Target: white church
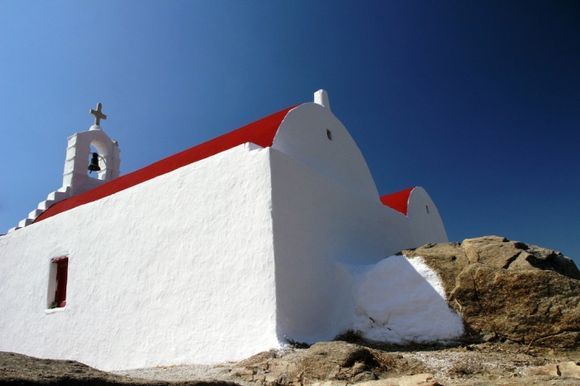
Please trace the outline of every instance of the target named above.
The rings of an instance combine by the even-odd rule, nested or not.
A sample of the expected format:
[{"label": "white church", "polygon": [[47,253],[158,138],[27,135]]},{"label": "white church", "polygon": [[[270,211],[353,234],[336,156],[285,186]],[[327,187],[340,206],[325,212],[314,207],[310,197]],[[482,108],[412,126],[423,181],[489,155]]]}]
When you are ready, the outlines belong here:
[{"label": "white church", "polygon": [[[290,107],[128,174],[120,175],[120,146],[101,129],[102,112],[100,103],[93,111],[95,125],[68,138],[62,187],[53,192],[0,240],[0,351],[12,351],[40,357],[77,360],[101,369],[109,370],[192,363],[211,363],[242,359],[258,352],[283,346],[289,340],[308,342],[331,339],[341,333],[384,318],[381,331],[400,329],[398,340],[451,339],[459,334],[461,319],[444,306],[444,295],[433,281],[418,292],[413,289],[386,290],[389,280],[422,285],[424,272],[389,255],[430,242],[447,242],[446,232],[435,204],[420,186],[381,196],[360,150],[349,133],[332,112],[326,91],[316,91],[313,102]],[[451,313],[445,327],[419,317],[406,315],[396,327],[394,304],[382,300],[414,291],[424,297],[422,308],[441,306]],[[393,279],[374,279],[368,274],[362,291],[360,275],[378,266]],[[412,281],[393,267],[405,263]],[[367,310],[362,304],[371,298],[379,300]]]}]

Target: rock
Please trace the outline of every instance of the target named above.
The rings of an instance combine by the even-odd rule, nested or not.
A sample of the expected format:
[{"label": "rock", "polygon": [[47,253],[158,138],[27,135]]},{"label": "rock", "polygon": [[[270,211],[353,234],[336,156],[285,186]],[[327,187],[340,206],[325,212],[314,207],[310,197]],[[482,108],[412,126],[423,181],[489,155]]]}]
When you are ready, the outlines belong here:
[{"label": "rock", "polygon": [[231,371],[245,381],[264,385],[327,384],[354,383],[375,380],[389,376],[406,375],[427,370],[421,362],[366,347],[344,342],[319,342],[306,349],[296,349],[278,355],[274,352],[259,354],[237,363]]},{"label": "rock", "polygon": [[580,379],[580,362],[568,361],[566,362],[562,362],[558,364],[557,369],[560,373],[560,376],[564,377]]},{"label": "rock", "polygon": [[555,364],[551,364],[543,366],[533,367],[527,371],[527,375],[536,376],[547,376],[556,377],[571,378],[580,379],[580,363],[572,361],[568,361],[566,362],[562,362]]},{"label": "rock", "polygon": [[413,250],[401,251],[407,257],[421,256],[429,266],[439,274],[443,282],[449,305],[462,316],[469,336],[485,341],[508,340],[524,344],[566,348],[577,347],[580,343],[580,272],[572,260],[555,251],[519,242],[515,242],[499,236],[487,236],[465,240],[461,243],[429,244]]},{"label": "rock", "polygon": [[432,374],[428,373],[418,374],[414,375],[383,379],[380,380],[357,383],[354,385],[363,386],[442,386],[434,378]]}]

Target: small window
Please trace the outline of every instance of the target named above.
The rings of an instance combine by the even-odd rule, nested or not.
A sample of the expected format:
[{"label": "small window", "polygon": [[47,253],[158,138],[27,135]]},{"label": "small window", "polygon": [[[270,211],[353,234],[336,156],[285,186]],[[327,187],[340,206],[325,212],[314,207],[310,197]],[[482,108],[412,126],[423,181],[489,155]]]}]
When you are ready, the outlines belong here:
[{"label": "small window", "polygon": [[326,134],[328,139],[331,140],[332,140],[332,134],[331,130],[327,129],[326,130]]},{"label": "small window", "polygon": [[430,210],[428,205],[425,206],[426,212],[428,214],[430,214]]},{"label": "small window", "polygon": [[48,308],[60,308],[65,307],[66,303],[68,271],[68,259],[67,255],[51,259],[50,275],[48,299]]}]

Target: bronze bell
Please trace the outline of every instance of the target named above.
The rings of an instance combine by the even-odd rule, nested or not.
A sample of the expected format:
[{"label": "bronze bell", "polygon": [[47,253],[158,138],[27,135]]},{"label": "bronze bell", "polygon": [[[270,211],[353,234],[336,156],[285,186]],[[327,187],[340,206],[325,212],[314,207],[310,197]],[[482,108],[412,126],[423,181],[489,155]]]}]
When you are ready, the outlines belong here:
[{"label": "bronze bell", "polygon": [[89,172],[91,173],[94,171],[100,171],[101,169],[99,166],[99,157],[98,153],[94,152],[93,154],[92,152],[92,157],[90,163],[88,167]]}]

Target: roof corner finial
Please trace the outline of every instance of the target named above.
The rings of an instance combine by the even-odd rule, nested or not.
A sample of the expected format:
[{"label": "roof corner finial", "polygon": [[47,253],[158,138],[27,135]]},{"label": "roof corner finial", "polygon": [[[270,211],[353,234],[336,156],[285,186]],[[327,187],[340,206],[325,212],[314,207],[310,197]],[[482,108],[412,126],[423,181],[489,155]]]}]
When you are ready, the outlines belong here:
[{"label": "roof corner finial", "polygon": [[100,128],[100,123],[101,119],[106,120],[107,116],[101,111],[102,109],[102,103],[98,102],[96,106],[96,109],[90,109],[90,114],[92,114],[95,118],[94,124],[91,127],[91,129],[96,130]]},{"label": "roof corner finial", "polygon": [[327,91],[323,89],[320,89],[314,93],[314,103],[315,103],[326,108],[330,110],[330,106],[329,97]]}]

